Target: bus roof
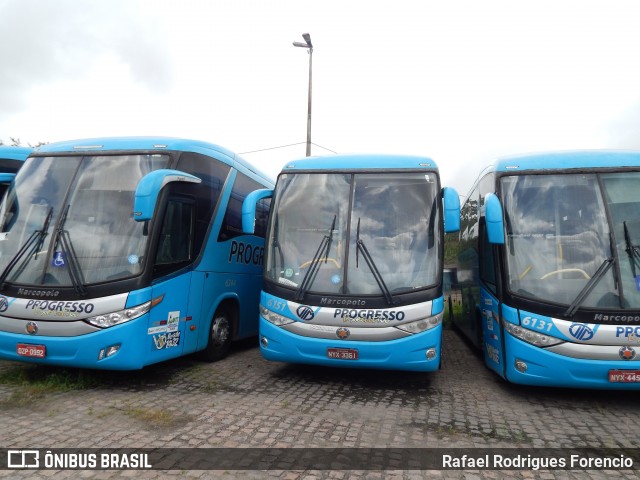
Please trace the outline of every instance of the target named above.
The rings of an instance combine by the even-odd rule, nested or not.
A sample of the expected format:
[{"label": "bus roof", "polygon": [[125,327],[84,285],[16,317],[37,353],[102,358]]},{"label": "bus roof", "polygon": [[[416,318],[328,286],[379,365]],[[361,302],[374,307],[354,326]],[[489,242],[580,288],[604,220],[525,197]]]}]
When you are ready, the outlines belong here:
[{"label": "bus roof", "polygon": [[273,182],[272,178],[260,171],[254,166],[230,150],[218,145],[207,142],[196,140],[160,136],[158,137],[110,137],[74,140],[46,144],[33,151],[34,155],[42,155],[54,153],[73,153],[109,151],[130,150],[153,151],[183,151],[197,153],[214,157],[223,161],[227,160],[228,164],[236,163],[268,181]]},{"label": "bus roof", "polygon": [[13,146],[0,145],[0,159],[17,160],[24,161],[29,155],[32,151],[32,149],[27,147]]},{"label": "bus roof", "polygon": [[405,155],[357,154],[337,154],[317,157],[309,157],[289,162],[283,167],[282,172],[300,170],[363,170],[392,169],[414,169],[437,170],[437,164],[431,159],[426,157]]},{"label": "bus roof", "polygon": [[584,168],[640,167],[640,151],[604,150],[585,150],[583,151],[570,151],[527,154],[508,157],[498,160],[493,166],[493,170],[500,172],[515,172],[535,170],[560,170]]}]

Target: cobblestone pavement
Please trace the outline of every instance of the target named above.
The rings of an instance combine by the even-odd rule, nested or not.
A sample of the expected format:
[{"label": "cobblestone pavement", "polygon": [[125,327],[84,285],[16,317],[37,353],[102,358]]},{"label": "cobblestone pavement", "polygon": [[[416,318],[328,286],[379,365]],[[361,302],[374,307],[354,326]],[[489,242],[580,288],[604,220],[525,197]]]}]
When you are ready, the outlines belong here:
[{"label": "cobblestone pavement", "polygon": [[[189,357],[156,365],[137,372],[110,372],[55,369],[0,362],[0,447],[12,448],[275,447],[401,447],[475,448],[498,447],[639,447],[638,394],[520,387],[507,384],[488,371],[454,331],[445,330],[442,371],[432,374],[324,368],[266,362],[261,357],[254,340],[235,347],[228,358],[213,364],[203,363]],[[330,479],[499,478],[638,478],[638,472],[572,471],[383,471],[157,471],[43,471],[33,472],[0,471],[0,478],[161,478],[183,476],[190,478],[326,478]],[[41,384],[47,378],[57,378],[56,388]]]}]

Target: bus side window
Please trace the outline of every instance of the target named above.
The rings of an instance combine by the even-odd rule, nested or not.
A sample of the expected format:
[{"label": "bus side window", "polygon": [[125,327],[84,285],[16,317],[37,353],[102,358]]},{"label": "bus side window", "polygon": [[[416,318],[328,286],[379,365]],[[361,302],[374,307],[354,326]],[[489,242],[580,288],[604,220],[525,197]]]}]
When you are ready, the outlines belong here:
[{"label": "bus side window", "polygon": [[[495,295],[497,294],[497,286],[496,269],[494,255],[494,247],[489,243],[484,218],[479,223],[480,228],[478,240],[479,240],[480,278],[491,292]],[[495,174],[492,172],[483,177],[479,182],[479,207],[484,206],[486,194],[495,192]]]},{"label": "bus side window", "polygon": [[493,246],[489,242],[484,222],[482,222],[480,228],[480,277],[481,279],[493,294],[497,294],[495,266],[493,252]]},{"label": "bus side window", "polygon": [[[242,173],[238,172],[236,177],[220,231],[218,237],[218,241],[225,241],[233,238],[242,235],[241,209],[243,201],[250,192],[264,187],[260,184]],[[266,229],[266,218],[268,218],[268,208],[265,216],[263,207],[261,212],[260,204],[258,203],[256,227],[256,235],[264,237]],[[264,227],[260,227],[258,221],[263,216]],[[262,228],[262,233],[257,233],[261,230],[258,228]]]},{"label": "bus side window", "polygon": [[194,205],[183,200],[169,199],[157,248],[155,266],[182,264],[191,260],[192,254],[194,223]]}]

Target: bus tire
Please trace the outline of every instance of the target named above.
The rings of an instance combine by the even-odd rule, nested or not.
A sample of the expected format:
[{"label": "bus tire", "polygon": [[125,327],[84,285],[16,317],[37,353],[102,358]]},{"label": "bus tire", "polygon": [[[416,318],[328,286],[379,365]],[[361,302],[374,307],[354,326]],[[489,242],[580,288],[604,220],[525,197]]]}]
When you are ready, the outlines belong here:
[{"label": "bus tire", "polygon": [[199,357],[206,361],[213,362],[224,358],[228,353],[231,345],[233,330],[233,326],[231,313],[223,306],[216,311],[212,320],[208,337],[208,342],[206,348],[199,353]]}]

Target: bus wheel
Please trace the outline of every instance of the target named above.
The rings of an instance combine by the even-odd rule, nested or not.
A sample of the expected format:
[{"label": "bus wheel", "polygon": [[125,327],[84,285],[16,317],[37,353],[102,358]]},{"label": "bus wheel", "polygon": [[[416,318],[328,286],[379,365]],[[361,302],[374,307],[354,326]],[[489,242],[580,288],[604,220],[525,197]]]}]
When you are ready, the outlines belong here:
[{"label": "bus wheel", "polygon": [[199,352],[202,359],[211,362],[219,360],[225,357],[229,351],[232,338],[232,325],[230,313],[224,309],[219,309],[215,314],[211,324],[207,346],[203,351]]}]

